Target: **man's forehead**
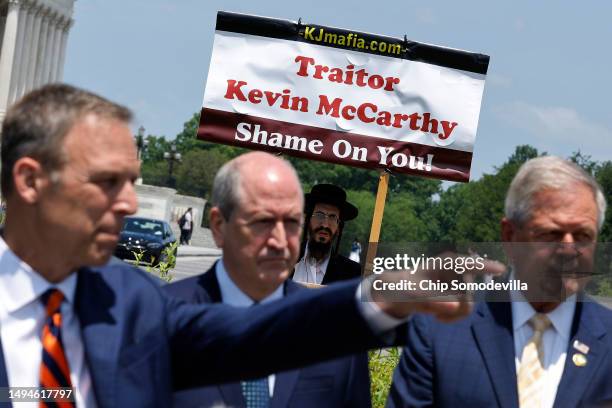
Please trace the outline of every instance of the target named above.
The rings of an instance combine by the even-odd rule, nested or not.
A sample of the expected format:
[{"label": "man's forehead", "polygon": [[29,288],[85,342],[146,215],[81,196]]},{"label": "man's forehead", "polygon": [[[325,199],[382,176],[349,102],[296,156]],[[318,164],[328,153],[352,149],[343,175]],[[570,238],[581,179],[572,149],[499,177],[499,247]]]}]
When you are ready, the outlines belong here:
[{"label": "man's forehead", "polygon": [[[122,148],[135,148],[131,133],[127,123],[116,119],[101,117],[93,114],[89,114],[78,120],[69,130],[64,141],[64,145],[69,148],[74,147],[81,149],[89,148],[92,149],[99,149],[102,147],[121,145]],[[99,150],[98,153],[103,154],[105,150]]]},{"label": "man's forehead", "polygon": [[269,184],[260,185],[248,183],[244,183],[239,194],[239,205],[243,207],[250,207],[254,206],[263,207],[278,207],[281,203],[285,207],[297,208],[301,211],[303,204],[302,194],[296,187],[285,184],[275,185],[267,185]]},{"label": "man's forehead", "polygon": [[131,168],[139,167],[136,151],[132,135],[126,123],[117,120],[101,118],[92,115],[88,115],[73,126],[68,133],[64,142],[64,151],[69,161],[74,164],[79,163],[89,166],[105,167],[116,166],[123,168],[127,166]]},{"label": "man's forehead", "polygon": [[535,194],[530,211],[530,215],[527,220],[527,224],[538,224],[554,222],[561,222],[571,224],[596,223],[598,214],[597,204],[594,196],[588,187],[583,185],[577,185],[574,190],[546,190]]}]

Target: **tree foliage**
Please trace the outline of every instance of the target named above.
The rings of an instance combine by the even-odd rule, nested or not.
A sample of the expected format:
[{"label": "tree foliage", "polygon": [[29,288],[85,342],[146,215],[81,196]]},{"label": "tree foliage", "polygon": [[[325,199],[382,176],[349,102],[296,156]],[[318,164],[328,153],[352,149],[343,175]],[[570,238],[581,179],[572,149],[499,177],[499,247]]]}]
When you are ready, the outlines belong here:
[{"label": "tree foliage", "polygon": [[181,164],[177,172],[177,189],[179,193],[183,194],[209,198],[212,188],[214,177],[217,171],[229,158],[223,152],[216,150],[208,150],[194,149],[184,154]]}]

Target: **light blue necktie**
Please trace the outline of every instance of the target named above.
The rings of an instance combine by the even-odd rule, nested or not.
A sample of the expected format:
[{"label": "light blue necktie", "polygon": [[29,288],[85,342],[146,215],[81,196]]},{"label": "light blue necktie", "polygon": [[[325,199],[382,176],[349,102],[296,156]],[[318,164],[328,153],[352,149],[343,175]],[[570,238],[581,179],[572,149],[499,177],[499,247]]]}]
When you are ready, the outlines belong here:
[{"label": "light blue necktie", "polygon": [[268,377],[263,377],[265,378],[241,382],[242,391],[246,404],[246,408],[269,408],[270,404],[270,399],[268,385]]}]

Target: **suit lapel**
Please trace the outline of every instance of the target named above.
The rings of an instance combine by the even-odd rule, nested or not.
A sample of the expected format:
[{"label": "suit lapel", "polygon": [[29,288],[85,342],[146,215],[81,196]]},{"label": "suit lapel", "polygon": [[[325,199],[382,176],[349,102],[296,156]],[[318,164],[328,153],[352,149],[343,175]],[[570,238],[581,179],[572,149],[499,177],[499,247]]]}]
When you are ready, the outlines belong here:
[{"label": "suit lapel", "polygon": [[203,294],[205,294],[207,298],[206,301],[213,303],[218,303],[222,302],[222,298],[219,284],[216,276],[215,269],[217,263],[215,262],[211,268],[203,274],[202,274],[198,280],[198,284],[203,290]]},{"label": "suit lapel", "polygon": [[339,272],[337,272],[339,269],[337,265],[337,260],[335,256],[330,256],[330,258],[321,284],[325,285],[329,283],[330,281],[334,282],[336,277],[335,275]]},{"label": "suit lapel", "polygon": [[122,295],[111,288],[104,280],[101,275],[86,268],[82,268],[78,273],[78,277],[75,301],[76,312],[80,322],[85,353],[85,356],[91,377],[96,398],[99,406],[115,406],[115,384],[118,356],[118,349],[121,325],[118,318],[116,298]]},{"label": "suit lapel", "polygon": [[234,407],[239,408],[246,407],[246,402],[243,395],[242,390],[240,383],[227,383],[218,385],[219,391],[223,398],[225,404],[230,407]]},{"label": "suit lapel", "polygon": [[[0,338],[0,388],[8,387],[9,386],[8,381],[8,375],[4,359],[4,355],[1,340]],[[9,408],[11,407],[11,403],[7,402],[0,402],[0,408]]]},{"label": "suit lapel", "polygon": [[273,395],[271,401],[270,408],[284,408],[288,406],[288,403],[297,382],[301,370],[296,369],[296,370],[287,371],[277,374],[276,377]]},{"label": "suit lapel", "polygon": [[[580,400],[583,394],[604,358],[608,350],[605,346],[603,339],[607,332],[597,315],[597,306],[589,301],[577,303],[572,328],[572,335],[568,345],[567,354],[562,377],[560,382],[555,400],[554,407],[569,406],[578,406]],[[578,367],[573,362],[572,357],[577,351],[572,347],[576,340],[588,346],[590,351],[586,354],[587,360],[587,364],[582,367]]]},{"label": "suit lapel", "polygon": [[514,359],[515,353],[512,326],[511,305],[507,302],[498,302],[496,303],[479,303],[472,324],[472,330],[482,356],[495,392],[499,407],[518,407],[517,383]]}]

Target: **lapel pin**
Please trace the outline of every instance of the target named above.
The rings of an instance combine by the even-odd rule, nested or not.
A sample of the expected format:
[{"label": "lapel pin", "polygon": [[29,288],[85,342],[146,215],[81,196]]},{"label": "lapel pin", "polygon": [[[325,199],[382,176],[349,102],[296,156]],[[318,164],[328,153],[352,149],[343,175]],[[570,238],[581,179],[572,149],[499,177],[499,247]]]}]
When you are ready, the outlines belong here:
[{"label": "lapel pin", "polygon": [[573,344],[574,349],[575,349],[584,354],[588,354],[590,347],[583,343],[578,340],[575,340]]},{"label": "lapel pin", "polygon": [[578,367],[581,367],[586,366],[587,362],[587,359],[585,355],[584,354],[576,353],[574,355],[573,353],[572,359],[573,363]]}]

